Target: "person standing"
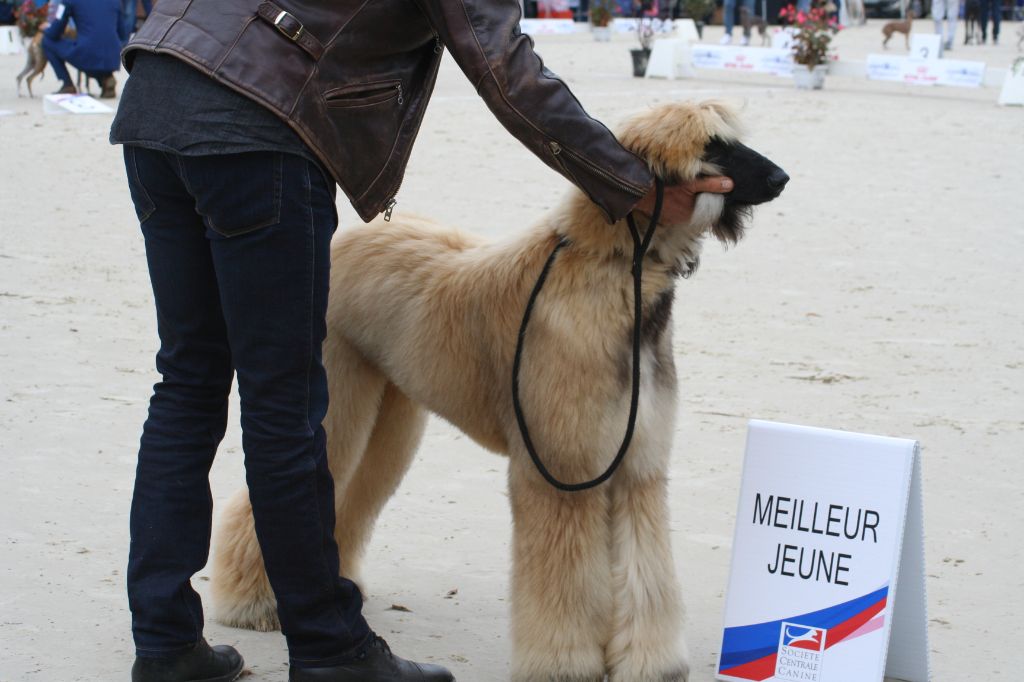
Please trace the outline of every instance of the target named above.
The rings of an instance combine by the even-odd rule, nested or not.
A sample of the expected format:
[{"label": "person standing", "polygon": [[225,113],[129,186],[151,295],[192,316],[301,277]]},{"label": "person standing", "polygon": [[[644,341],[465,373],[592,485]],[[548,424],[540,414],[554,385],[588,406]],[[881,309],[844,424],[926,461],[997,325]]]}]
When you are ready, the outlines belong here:
[{"label": "person standing", "polygon": [[987,30],[989,19],[991,16],[992,26],[992,44],[997,46],[1000,31],[1002,4],[1002,0],[980,0],[980,14],[979,21],[981,32],[981,43],[985,44],[987,40]]},{"label": "person standing", "polygon": [[[288,647],[291,682],[446,682],[453,679],[448,670],[401,659],[372,631],[361,613],[362,597],[355,584],[341,575],[334,536],[335,502],[322,425],[329,395],[321,356],[328,291],[330,238],[337,226],[335,188],[340,185],[363,221],[394,210],[399,186],[446,48],[503,125],[545,163],[582,188],[613,224],[636,207],[651,210],[654,180],[644,161],[622,147],[606,127],[588,116],[564,82],[542,66],[530,39],[519,32],[519,0],[335,0],[160,0],[122,57],[131,73],[111,130],[111,142],[122,145],[129,188],[144,238],[161,342],[155,363],[162,379],[155,385],[140,444],[133,497],[127,584],[136,651],[132,682],[230,682],[242,671],[242,656],[230,646],[210,647],[203,637],[203,607],[189,580],[208,560],[212,510],[208,473],[226,425],[227,403],[233,376],[238,378],[245,467],[256,531]],[[692,214],[695,192],[731,190],[725,178],[707,178],[665,190],[665,220],[681,220]]]},{"label": "person standing", "polygon": [[[120,49],[129,36],[124,31],[120,0],[64,0],[55,8],[54,19],[44,30],[42,41],[43,52],[63,86],[56,94],[78,94],[67,68],[68,63],[101,84],[101,98],[116,98],[116,80],[112,74],[120,68]],[[72,19],[77,33],[75,38],[65,38],[65,30]]]},{"label": "person standing", "polygon": [[[933,0],[931,10],[935,26],[935,31],[939,36],[944,50],[951,51],[955,40],[957,20],[960,7],[960,0]],[[945,19],[946,25],[946,30],[944,35],[943,28],[943,19]]]},{"label": "person standing", "polygon": [[[725,33],[719,42],[725,45],[732,43],[732,34],[735,23],[736,15],[736,0],[724,0],[723,7],[723,21],[725,28]],[[741,45],[749,45],[751,33],[751,28],[749,24],[744,24],[741,41]],[[741,4],[741,9],[748,11],[753,17],[755,4],[754,0],[739,0]]]}]

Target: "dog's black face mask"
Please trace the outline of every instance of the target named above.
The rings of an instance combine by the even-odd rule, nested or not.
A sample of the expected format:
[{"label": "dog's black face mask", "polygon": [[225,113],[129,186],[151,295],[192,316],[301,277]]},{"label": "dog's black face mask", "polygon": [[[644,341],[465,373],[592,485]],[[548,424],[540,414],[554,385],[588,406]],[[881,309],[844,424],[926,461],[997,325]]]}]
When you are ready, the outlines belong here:
[{"label": "dog's black face mask", "polygon": [[715,235],[722,241],[737,242],[742,235],[745,225],[751,214],[751,207],[774,199],[780,195],[790,178],[785,171],[762,155],[738,142],[726,143],[716,137],[705,146],[704,160],[720,168],[722,174],[731,178],[734,183],[734,190],[724,195],[725,203],[723,213],[714,228]]}]

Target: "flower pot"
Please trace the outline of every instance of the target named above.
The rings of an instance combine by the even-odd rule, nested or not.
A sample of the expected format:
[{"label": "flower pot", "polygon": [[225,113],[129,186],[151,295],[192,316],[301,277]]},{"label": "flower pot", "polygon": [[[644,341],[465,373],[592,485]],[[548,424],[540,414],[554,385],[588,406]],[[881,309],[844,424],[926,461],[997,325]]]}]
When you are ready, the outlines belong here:
[{"label": "flower pot", "polygon": [[793,75],[795,84],[798,89],[822,89],[828,69],[828,64],[820,64],[812,68],[801,64],[794,64]]},{"label": "flower pot", "polygon": [[633,49],[630,50],[633,62],[633,75],[636,77],[643,77],[645,76],[649,60],[651,53],[651,49]]},{"label": "flower pot", "polygon": [[607,25],[603,26],[595,26],[590,27],[595,41],[600,42],[610,42],[612,38],[612,34],[611,27]]}]

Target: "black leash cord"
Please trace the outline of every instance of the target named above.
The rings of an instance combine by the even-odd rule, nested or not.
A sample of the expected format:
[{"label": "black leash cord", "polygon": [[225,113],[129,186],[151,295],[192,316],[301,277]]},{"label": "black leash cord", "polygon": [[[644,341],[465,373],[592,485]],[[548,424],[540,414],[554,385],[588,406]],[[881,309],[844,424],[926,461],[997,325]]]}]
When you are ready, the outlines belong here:
[{"label": "black leash cord", "polygon": [[548,483],[557,489],[568,492],[576,492],[596,487],[610,478],[622,462],[631,442],[634,433],[639,401],[641,336],[642,324],[642,273],[643,259],[648,249],[661,214],[664,191],[663,181],[656,177],[656,196],[654,210],[648,228],[642,239],[636,226],[632,213],[627,216],[627,221],[634,246],[632,269],[634,288],[634,320],[632,358],[632,384],[630,410],[625,435],[616,456],[604,472],[593,480],[577,483],[565,483],[554,477],[543,463],[532,441],[519,397],[519,379],[525,336],[535,303],[544,285],[552,265],[559,251],[570,242],[565,238],[560,239],[546,261],[528,300],[518,335],[513,367],[512,386],[513,405],[519,428],[524,444],[537,470]]}]

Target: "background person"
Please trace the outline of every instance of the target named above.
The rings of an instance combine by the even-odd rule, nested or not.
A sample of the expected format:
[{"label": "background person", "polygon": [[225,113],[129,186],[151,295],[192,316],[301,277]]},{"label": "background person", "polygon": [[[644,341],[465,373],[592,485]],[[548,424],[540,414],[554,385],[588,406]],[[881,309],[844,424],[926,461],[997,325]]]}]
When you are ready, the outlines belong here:
[{"label": "background person", "polygon": [[[723,45],[732,43],[732,32],[735,24],[736,10],[736,0],[724,0],[723,7],[723,21],[725,28],[725,33],[720,41]],[[741,41],[741,45],[748,45],[750,41],[751,28],[748,24],[743,27],[743,35]],[[755,0],[740,0],[741,7],[746,8],[753,17],[754,14]]]},{"label": "background person", "polygon": [[[956,34],[956,28],[960,5],[960,0],[933,0],[931,8],[933,19],[935,23],[935,33],[939,35],[940,39],[943,43],[943,49],[947,51],[952,50]],[[943,32],[943,19],[945,19],[946,27],[946,33]]]},{"label": "background person", "polygon": [[[77,94],[77,90],[68,72],[67,63],[101,83],[101,98],[114,98],[116,94],[116,81],[112,73],[120,69],[120,50],[129,37],[124,31],[120,0],[65,0],[54,10],[54,21],[43,31],[42,48],[57,77],[63,84],[57,94]],[[72,19],[78,35],[73,39],[64,38],[64,32]]]},{"label": "background person", "polygon": [[980,0],[980,11],[979,22],[981,33],[981,43],[985,44],[987,40],[987,28],[989,19],[991,16],[992,24],[992,44],[997,46],[1000,29],[1002,6],[1002,0]]}]

